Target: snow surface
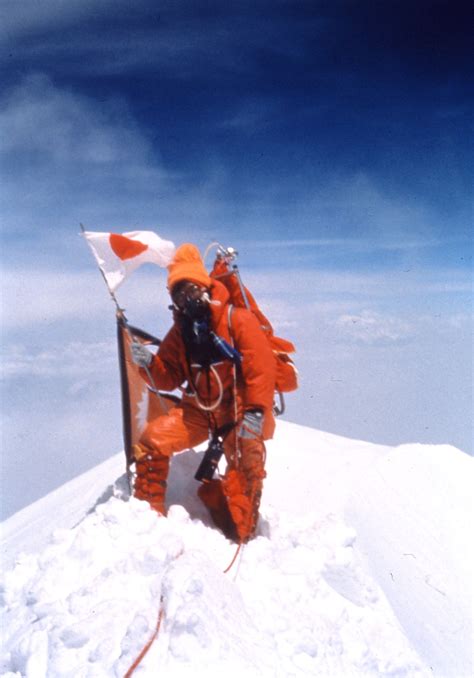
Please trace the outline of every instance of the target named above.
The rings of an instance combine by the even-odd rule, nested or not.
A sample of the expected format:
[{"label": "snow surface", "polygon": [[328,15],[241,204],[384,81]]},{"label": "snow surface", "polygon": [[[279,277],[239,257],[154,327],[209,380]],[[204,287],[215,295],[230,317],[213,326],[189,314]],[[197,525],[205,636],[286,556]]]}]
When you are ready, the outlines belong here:
[{"label": "snow surface", "polygon": [[1,676],[34,678],[123,676],[156,627],[161,598],[164,615],[158,636],[134,676],[238,676],[392,676],[430,676],[459,678],[473,675],[472,638],[472,501],[473,459],[451,446],[406,445],[394,448],[351,440],[280,421],[275,439],[269,443],[266,481],[259,536],[245,547],[230,573],[224,573],[236,550],[210,523],[206,511],[196,497],[197,482],[192,478],[202,453],[190,450],[174,458],[170,480],[168,518],[159,517],[143,502],[128,498],[121,454],[117,455],[6,520],[2,525],[2,553],[5,571],[1,590],[3,647],[0,666]]}]

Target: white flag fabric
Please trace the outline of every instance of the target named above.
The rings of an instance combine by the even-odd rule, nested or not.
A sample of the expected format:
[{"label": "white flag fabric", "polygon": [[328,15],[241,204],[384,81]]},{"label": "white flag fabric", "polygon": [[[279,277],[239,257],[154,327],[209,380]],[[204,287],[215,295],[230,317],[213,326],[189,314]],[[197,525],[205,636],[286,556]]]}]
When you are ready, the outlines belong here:
[{"label": "white flag fabric", "polygon": [[175,245],[170,241],[164,240],[152,231],[135,231],[122,234],[100,232],[84,231],[83,234],[91,248],[95,258],[107,281],[110,290],[114,292],[119,286],[136,268],[145,263],[153,263],[161,267],[166,267],[172,260],[175,250]]}]

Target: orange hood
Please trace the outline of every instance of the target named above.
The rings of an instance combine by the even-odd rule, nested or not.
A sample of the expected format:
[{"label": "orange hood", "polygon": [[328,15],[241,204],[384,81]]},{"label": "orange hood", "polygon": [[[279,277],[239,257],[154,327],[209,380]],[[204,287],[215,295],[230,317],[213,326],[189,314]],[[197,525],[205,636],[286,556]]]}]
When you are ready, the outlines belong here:
[{"label": "orange hood", "polygon": [[177,249],[171,262],[168,266],[168,289],[171,291],[174,286],[179,282],[183,280],[187,280],[209,288],[211,284],[211,279],[205,268],[200,254],[198,248],[194,245],[186,242]]}]

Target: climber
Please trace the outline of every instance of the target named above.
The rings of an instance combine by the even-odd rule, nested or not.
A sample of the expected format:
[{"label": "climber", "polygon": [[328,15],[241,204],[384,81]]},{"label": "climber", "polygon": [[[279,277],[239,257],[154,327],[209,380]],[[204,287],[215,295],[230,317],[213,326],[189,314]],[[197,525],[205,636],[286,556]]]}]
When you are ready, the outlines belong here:
[{"label": "climber", "polygon": [[157,388],[169,391],[182,388],[181,401],[168,412],[150,421],[133,451],[136,466],[135,497],[147,501],[159,514],[165,514],[165,497],[171,456],[206,440],[221,439],[227,465],[223,476],[210,479],[199,487],[198,494],[209,510],[214,521],[227,537],[241,543],[255,535],[265,472],[265,440],[272,437],[275,425],[272,411],[275,382],[275,362],[271,348],[254,314],[246,308],[236,308],[229,303],[229,293],[223,283],[209,277],[197,248],[189,243],[178,248],[168,268],[168,288],[172,301],[173,325],[161,343],[156,356],[141,343],[132,343],[133,360],[142,368],[144,378],[148,379],[145,369],[150,373]]}]

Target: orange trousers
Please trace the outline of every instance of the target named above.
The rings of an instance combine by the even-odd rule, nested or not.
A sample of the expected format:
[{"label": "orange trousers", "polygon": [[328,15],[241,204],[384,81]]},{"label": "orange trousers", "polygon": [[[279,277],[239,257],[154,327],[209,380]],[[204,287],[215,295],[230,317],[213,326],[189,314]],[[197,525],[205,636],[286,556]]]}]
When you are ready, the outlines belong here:
[{"label": "orange trousers", "polygon": [[[208,507],[215,522],[228,536],[233,537],[234,527],[237,540],[246,540],[254,533],[258,517],[258,512],[265,474],[265,446],[262,438],[247,439],[238,437],[238,427],[234,427],[224,440],[224,450],[227,463],[227,470],[223,478],[201,486],[198,494]],[[137,471],[134,494],[137,498],[146,500],[160,513],[165,513],[165,497],[170,459],[173,454],[195,446],[209,439],[209,415],[197,406],[192,398],[184,397],[182,403],[170,409],[168,413],[157,417],[149,423],[134,451]],[[233,406],[220,406],[212,415],[212,424],[216,429],[233,422],[235,414]]]}]

